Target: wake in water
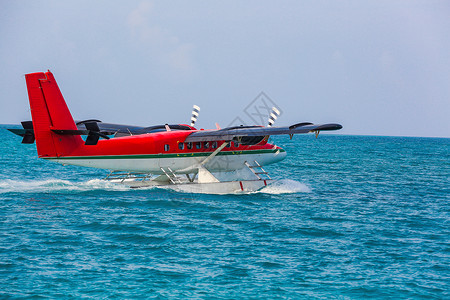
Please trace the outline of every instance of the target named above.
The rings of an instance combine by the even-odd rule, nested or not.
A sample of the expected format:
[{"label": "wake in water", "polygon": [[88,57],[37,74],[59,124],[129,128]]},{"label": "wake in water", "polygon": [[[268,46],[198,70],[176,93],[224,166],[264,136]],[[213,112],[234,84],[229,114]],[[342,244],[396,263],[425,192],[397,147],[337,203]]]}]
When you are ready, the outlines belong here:
[{"label": "wake in water", "polygon": [[96,190],[119,191],[125,191],[130,190],[128,187],[99,179],[95,179],[83,182],[76,182],[65,180],[56,179],[23,181],[13,180],[7,180],[0,180],[0,193],[5,193],[18,192],[22,193],[45,192],[55,192],[76,191],[80,192]]},{"label": "wake in water", "polygon": [[303,193],[310,193],[313,191],[305,184],[294,180],[288,179],[282,179],[274,182],[265,187],[257,192],[258,193],[273,194],[282,194]]},{"label": "wake in water", "polygon": [[[282,180],[277,180],[271,183],[265,187],[257,191],[249,192],[243,192],[239,191],[234,193],[225,194],[219,193],[221,195],[234,195],[238,194],[241,195],[261,193],[267,194],[271,194],[276,195],[281,194],[312,193],[312,189],[305,184],[294,180],[286,179],[280,179]],[[190,189],[186,190],[182,188],[184,186],[168,185],[163,186],[147,187],[150,189],[165,189],[171,190],[175,192],[191,194],[197,194],[194,192]],[[198,192],[200,194],[210,194],[206,193]],[[147,189],[146,187],[138,189]]]},{"label": "wake in water", "polygon": [[[16,192],[23,193],[46,192],[63,192],[72,191],[76,192],[95,191],[132,191],[134,190],[125,185],[114,183],[99,179],[95,179],[87,181],[78,182],[74,181],[55,179],[22,181],[5,179],[5,180],[0,181],[0,193],[7,193]],[[306,185],[298,181],[287,179],[283,179],[274,182],[256,192],[248,193],[251,194],[257,193],[274,194],[310,193],[311,189]],[[146,187],[139,189],[151,190],[158,187]],[[160,188],[170,188],[170,186],[159,187]]]}]

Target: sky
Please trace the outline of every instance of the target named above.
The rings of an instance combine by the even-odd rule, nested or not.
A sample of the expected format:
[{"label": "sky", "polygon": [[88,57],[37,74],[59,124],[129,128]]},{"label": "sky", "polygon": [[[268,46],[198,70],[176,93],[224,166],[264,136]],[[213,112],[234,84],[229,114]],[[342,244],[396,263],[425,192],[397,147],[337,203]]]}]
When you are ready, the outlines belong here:
[{"label": "sky", "polygon": [[189,123],[193,103],[201,107],[197,128],[225,127],[237,119],[249,125],[253,122],[248,109],[261,107],[261,101],[275,104],[283,112],[275,124],[280,126],[303,122],[343,124],[342,134],[398,136],[450,137],[450,1],[370,1],[77,1],[2,1],[0,7],[0,124],[11,124],[30,119],[24,74],[50,70],[54,75],[74,118],[79,120],[94,118],[107,122],[147,126],[168,123]]}]

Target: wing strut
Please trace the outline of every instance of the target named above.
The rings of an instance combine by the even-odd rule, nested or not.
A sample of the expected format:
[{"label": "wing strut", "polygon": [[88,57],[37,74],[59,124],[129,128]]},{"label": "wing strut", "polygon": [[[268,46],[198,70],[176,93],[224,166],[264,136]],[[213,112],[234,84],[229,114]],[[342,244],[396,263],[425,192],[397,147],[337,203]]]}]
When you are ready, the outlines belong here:
[{"label": "wing strut", "polygon": [[219,147],[211,154],[204,160],[202,161],[200,165],[203,166],[207,163],[213,158],[221,151],[225,148],[228,143],[226,140],[220,147]]}]

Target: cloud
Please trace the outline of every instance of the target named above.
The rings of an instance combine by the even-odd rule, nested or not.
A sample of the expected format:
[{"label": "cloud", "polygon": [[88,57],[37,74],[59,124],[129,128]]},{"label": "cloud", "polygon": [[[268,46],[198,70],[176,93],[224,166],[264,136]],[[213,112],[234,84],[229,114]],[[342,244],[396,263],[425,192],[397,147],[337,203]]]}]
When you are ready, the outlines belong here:
[{"label": "cloud", "polygon": [[137,48],[145,53],[153,63],[160,64],[177,74],[188,75],[194,71],[193,53],[195,48],[192,43],[182,42],[180,38],[155,22],[152,17],[155,13],[155,8],[153,3],[149,1],[142,1],[136,8],[129,13],[127,20],[132,40]]},{"label": "cloud", "polygon": [[194,48],[192,44],[181,44],[175,49],[171,52],[166,55],[166,58],[168,63],[171,67],[180,71],[187,72],[191,70],[193,70],[192,53]]},{"label": "cloud", "polygon": [[128,23],[129,25],[132,29],[141,27],[146,25],[147,19],[147,17],[153,8],[153,3],[149,1],[142,1],[138,6],[138,7],[131,12],[128,17]]}]

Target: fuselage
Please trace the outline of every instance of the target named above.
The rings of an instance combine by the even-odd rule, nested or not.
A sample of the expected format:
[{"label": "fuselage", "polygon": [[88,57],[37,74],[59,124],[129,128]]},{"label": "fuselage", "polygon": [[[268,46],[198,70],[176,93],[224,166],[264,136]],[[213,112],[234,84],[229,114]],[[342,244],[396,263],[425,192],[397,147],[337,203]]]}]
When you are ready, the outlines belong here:
[{"label": "fuselage", "polygon": [[[295,134],[313,132],[317,135],[320,131],[337,130],[343,127],[339,124],[327,124],[317,125],[307,122],[298,123],[290,126],[272,127],[276,110],[271,110],[268,127],[258,126],[237,126],[205,131],[196,129],[191,126],[183,124],[174,125],[172,130],[168,124],[148,127],[140,127],[103,123],[97,120],[87,120],[75,122],[52,73],[50,71],[25,74],[32,121],[32,125],[27,122],[23,123],[24,132],[18,134],[23,136],[23,143],[36,143],[38,157],[66,164],[122,171],[164,174],[172,182],[173,173],[189,174],[198,173],[199,182],[215,182],[211,172],[228,172],[247,167],[257,176],[266,172],[258,172],[253,169],[280,161],[286,157],[286,152],[280,147],[267,143],[268,136],[285,134],[291,137]],[[194,106],[192,121],[193,126],[198,115],[199,108]],[[86,140],[81,139],[81,135],[87,135]]]},{"label": "fuselage", "polygon": [[97,145],[89,146],[81,144],[75,147],[69,147],[58,152],[58,157],[40,156],[42,158],[66,164],[114,170],[138,172],[146,172],[156,174],[163,174],[161,168],[165,169],[169,168],[178,173],[196,173],[200,164],[223,144],[228,143],[225,147],[205,165],[210,172],[224,172],[237,170],[243,168],[246,161],[252,163],[256,161],[263,166],[280,161],[286,157],[286,153],[284,149],[269,143],[264,139],[255,145],[244,145],[236,141],[227,142],[223,141],[209,142],[185,142],[186,137],[196,130],[181,130],[179,131],[166,131],[130,136],[113,138],[109,140],[100,140]]}]

